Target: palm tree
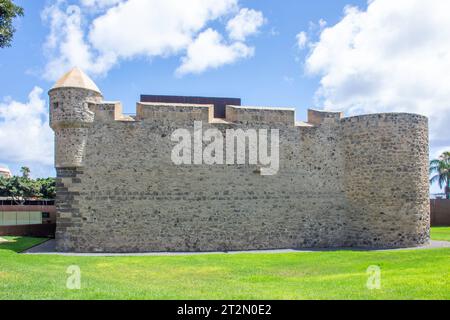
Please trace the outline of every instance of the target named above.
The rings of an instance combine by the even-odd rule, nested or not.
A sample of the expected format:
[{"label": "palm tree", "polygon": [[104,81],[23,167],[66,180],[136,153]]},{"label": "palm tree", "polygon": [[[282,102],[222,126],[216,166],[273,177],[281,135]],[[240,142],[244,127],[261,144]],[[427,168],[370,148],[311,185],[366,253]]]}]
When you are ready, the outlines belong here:
[{"label": "palm tree", "polygon": [[22,174],[22,177],[26,179],[29,179],[30,175],[30,171],[31,172],[29,168],[30,167],[23,166],[25,167],[21,167],[21,170],[20,170]]},{"label": "palm tree", "polygon": [[450,152],[444,152],[439,158],[431,161],[430,164],[430,174],[435,174],[430,180],[431,184],[438,182],[441,189],[445,186],[445,190],[446,198],[450,200]]}]

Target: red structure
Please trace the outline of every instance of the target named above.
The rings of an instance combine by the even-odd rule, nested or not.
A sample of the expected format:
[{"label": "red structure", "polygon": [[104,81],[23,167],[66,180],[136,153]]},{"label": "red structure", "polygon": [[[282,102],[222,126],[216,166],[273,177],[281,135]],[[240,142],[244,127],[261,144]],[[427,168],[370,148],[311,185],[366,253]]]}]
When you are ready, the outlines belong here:
[{"label": "red structure", "polygon": [[191,104],[195,104],[214,105],[214,118],[226,118],[226,105],[241,106],[241,99],[237,98],[230,98],[208,97],[182,96],[153,95],[141,95],[140,102],[157,103],[172,103]]},{"label": "red structure", "polygon": [[45,200],[41,199],[35,200],[27,200],[19,204],[15,201],[9,198],[0,198],[0,236],[4,235],[15,236],[54,237],[56,225],[56,209],[54,200]]},{"label": "red structure", "polygon": [[432,199],[431,202],[431,225],[434,226],[450,226],[450,200],[444,199]]}]

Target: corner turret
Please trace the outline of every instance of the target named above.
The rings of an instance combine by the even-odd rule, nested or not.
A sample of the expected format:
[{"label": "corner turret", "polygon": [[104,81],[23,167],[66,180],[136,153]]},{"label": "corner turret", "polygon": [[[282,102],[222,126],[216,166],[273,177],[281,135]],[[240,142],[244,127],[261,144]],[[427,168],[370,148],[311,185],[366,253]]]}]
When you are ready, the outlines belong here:
[{"label": "corner turret", "polygon": [[55,168],[78,167],[82,166],[84,152],[87,136],[87,130],[94,120],[94,112],[90,109],[90,104],[100,103],[103,99],[101,92],[96,85],[83,71],[78,68],[73,68],[59,79],[49,92],[50,104],[50,126],[55,132],[56,145],[55,156]]}]

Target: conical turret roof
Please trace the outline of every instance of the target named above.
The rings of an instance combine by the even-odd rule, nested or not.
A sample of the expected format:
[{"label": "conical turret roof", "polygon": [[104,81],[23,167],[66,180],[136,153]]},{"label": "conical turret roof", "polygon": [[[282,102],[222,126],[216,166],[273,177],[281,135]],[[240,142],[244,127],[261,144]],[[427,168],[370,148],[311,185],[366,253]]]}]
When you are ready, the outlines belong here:
[{"label": "conical turret roof", "polygon": [[70,87],[81,88],[91,90],[96,92],[101,93],[101,92],[97,86],[82,70],[77,67],[75,67],[61,77],[55,84],[52,89],[59,88]]}]

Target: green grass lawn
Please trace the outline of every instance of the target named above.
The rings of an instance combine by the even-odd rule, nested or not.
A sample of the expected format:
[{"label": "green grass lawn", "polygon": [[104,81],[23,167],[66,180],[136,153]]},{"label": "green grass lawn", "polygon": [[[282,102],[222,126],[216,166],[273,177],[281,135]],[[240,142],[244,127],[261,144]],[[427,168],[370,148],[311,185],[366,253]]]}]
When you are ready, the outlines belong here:
[{"label": "green grass lawn", "polygon": [[[17,253],[19,253],[30,248],[47,241],[47,238],[20,237],[7,236],[4,236],[0,237],[0,250],[7,250],[13,251]],[[1,261],[0,264],[1,266]],[[1,255],[1,251],[0,252]]]},{"label": "green grass lawn", "polygon": [[450,241],[450,227],[433,227],[431,230],[431,236],[433,240],[439,240],[446,241]]},{"label": "green grass lawn", "polygon": [[[450,249],[372,252],[344,251],[330,252],[267,254],[216,254],[185,256],[97,257],[26,255],[16,253],[38,243],[41,239],[7,237],[12,243],[0,243],[0,299],[274,299],[450,299]],[[381,290],[369,290],[366,286],[367,278],[366,269],[373,264],[381,268]],[[78,265],[81,271],[81,290],[66,289],[67,268],[71,265]],[[450,228],[433,230],[433,236],[441,240],[450,235]]]}]

